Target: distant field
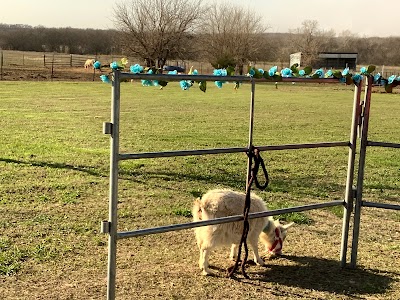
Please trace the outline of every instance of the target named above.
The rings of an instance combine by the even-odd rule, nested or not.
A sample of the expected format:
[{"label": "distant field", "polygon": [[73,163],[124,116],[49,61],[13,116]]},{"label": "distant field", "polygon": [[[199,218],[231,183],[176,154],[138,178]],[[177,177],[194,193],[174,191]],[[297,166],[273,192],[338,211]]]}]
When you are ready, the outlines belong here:
[{"label": "distant field", "polygon": [[[5,299],[106,299],[107,237],[99,233],[100,222],[108,217],[109,137],[102,134],[102,122],[110,120],[110,85],[97,82],[0,82],[0,179],[0,295]],[[226,279],[223,272],[230,264],[227,249],[215,250],[210,261],[216,276],[202,277],[197,265],[198,253],[193,232],[188,230],[125,240],[118,242],[117,299],[396,299],[400,299],[400,216],[398,212],[364,208],[362,215],[358,270],[340,269],[339,258],[341,231],[341,209],[327,209],[280,217],[285,221],[295,220],[296,224],[289,232],[283,258],[267,259],[267,267],[249,266],[248,273],[251,279]],[[193,87],[188,91],[181,91],[177,83],[171,83],[163,90],[142,86],[137,82],[122,84],[121,111],[121,152],[134,152],[247,146],[250,88],[244,84],[236,93],[231,83],[218,90],[211,81],[205,94]],[[188,215],[194,199],[211,188],[222,187],[245,191],[246,158],[245,154],[229,154],[127,161],[121,162],[119,189],[119,231],[191,221]],[[259,84],[256,91],[254,144],[263,145],[349,140],[353,95],[352,87],[339,85],[284,85]],[[340,199],[344,198],[348,148],[327,148],[268,152],[262,153],[270,175],[270,187],[264,192],[256,191],[271,209]],[[369,148],[367,158],[364,196],[367,200],[400,204],[400,151],[393,149]],[[369,136],[372,141],[399,142],[400,95],[373,93]]]}]

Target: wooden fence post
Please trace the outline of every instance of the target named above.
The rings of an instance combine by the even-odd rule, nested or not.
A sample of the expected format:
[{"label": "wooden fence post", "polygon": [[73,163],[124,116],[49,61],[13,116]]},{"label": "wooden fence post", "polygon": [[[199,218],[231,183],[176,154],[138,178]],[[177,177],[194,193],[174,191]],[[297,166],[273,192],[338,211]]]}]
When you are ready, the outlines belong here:
[{"label": "wooden fence post", "polygon": [[53,54],[51,65],[51,81],[53,81],[54,73],[54,51]]},{"label": "wooden fence post", "polygon": [[1,53],[0,58],[0,80],[3,80],[3,51],[0,52]]}]

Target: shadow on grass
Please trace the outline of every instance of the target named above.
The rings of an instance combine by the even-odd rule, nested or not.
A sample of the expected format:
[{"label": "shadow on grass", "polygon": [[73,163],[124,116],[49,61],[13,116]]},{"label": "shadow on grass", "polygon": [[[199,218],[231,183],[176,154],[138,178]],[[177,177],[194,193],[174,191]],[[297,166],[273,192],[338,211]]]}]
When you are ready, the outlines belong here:
[{"label": "shadow on grass", "polygon": [[259,272],[248,273],[253,280],[271,282],[290,287],[296,287],[300,288],[347,295],[382,294],[389,290],[392,282],[395,281],[394,276],[399,276],[400,274],[392,274],[378,270],[364,269],[342,269],[338,261],[317,258],[304,256],[282,256],[278,259],[285,259],[293,263],[289,265],[267,265],[267,270]]},{"label": "shadow on grass", "polygon": [[[213,183],[222,185],[236,189],[240,189],[245,187],[245,173],[240,174],[231,172],[220,168],[216,168],[206,173],[199,173],[191,171],[186,172],[137,170],[120,170],[120,179],[146,184],[146,181],[155,179],[167,182],[182,182],[186,181],[195,182]],[[270,175],[270,183],[266,191],[285,193],[293,193],[302,196],[328,197],[330,191],[342,191],[345,187],[341,184],[330,182],[324,182],[325,178],[321,176],[315,176],[307,175],[301,176],[295,175],[289,179],[278,175],[280,174]],[[264,183],[263,175],[259,172],[260,184]]]},{"label": "shadow on grass", "polygon": [[122,170],[119,172],[120,176],[120,179],[122,179],[144,184],[151,179],[155,179],[168,182],[182,182],[186,181],[197,182],[203,182],[210,183],[221,184],[235,188],[239,188],[245,185],[244,175],[240,174],[235,174],[219,169],[212,173],[200,174],[179,172],[157,171],[142,171],[144,172]]},{"label": "shadow on grass", "polygon": [[40,167],[45,167],[57,169],[64,169],[77,171],[86,173],[90,175],[101,177],[107,177],[108,173],[104,174],[98,171],[94,170],[94,167],[90,166],[85,166],[81,165],[75,166],[70,164],[62,163],[38,162],[40,161],[26,161],[4,158],[0,158],[0,161],[7,163],[11,163],[31,166]]}]

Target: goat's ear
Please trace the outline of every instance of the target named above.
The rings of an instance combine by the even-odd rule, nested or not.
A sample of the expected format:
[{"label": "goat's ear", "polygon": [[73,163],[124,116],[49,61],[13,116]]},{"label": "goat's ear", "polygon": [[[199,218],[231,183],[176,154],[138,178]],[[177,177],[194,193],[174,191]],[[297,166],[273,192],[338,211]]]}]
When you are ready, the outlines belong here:
[{"label": "goat's ear", "polygon": [[284,225],[282,225],[282,227],[285,231],[286,230],[294,225],[294,222],[291,222],[291,223]]}]

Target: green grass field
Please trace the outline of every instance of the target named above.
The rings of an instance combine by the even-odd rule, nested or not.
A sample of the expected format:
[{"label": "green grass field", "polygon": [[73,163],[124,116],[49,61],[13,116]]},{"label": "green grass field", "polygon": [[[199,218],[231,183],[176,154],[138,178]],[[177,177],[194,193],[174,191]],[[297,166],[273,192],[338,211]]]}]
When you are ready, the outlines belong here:
[{"label": "green grass field", "polygon": [[[100,83],[30,82],[0,82],[0,196],[0,294],[5,299],[104,299],[106,294],[107,258],[107,236],[99,234],[100,222],[108,218],[109,137],[102,134],[102,123],[110,120],[110,85]],[[227,249],[216,250],[210,261],[215,268],[216,276],[203,278],[197,268],[198,253],[193,231],[187,230],[120,241],[118,245],[117,299],[293,299],[301,297],[308,299],[400,299],[400,213],[368,208],[363,209],[359,250],[359,268],[355,270],[339,269],[342,208],[337,208],[279,216],[287,221],[295,221],[296,225],[289,233],[282,258],[267,261],[268,268],[249,266],[248,273],[251,279],[232,280],[224,278],[224,269],[230,265]],[[236,93],[231,83],[218,90],[211,82],[205,94],[196,88],[181,92],[177,83],[171,83],[163,90],[141,86],[137,83],[123,83],[121,89],[121,152],[128,153],[138,152],[248,146],[250,86],[244,84]],[[246,154],[224,154],[124,161],[120,163],[119,198],[119,231],[190,221],[190,210],[194,199],[211,188],[222,187],[245,191]],[[345,141],[349,139],[353,98],[352,88],[340,85],[280,85],[276,90],[274,85],[259,84],[256,89],[254,145],[272,145],[314,142]],[[344,199],[348,148],[321,149],[274,151],[262,153],[270,175],[270,187],[264,192],[254,191],[264,198],[269,209],[334,200]],[[400,203],[400,150],[375,148],[368,148],[364,197],[369,201]],[[400,98],[398,94],[373,93],[369,136],[372,141],[399,142]]]}]

